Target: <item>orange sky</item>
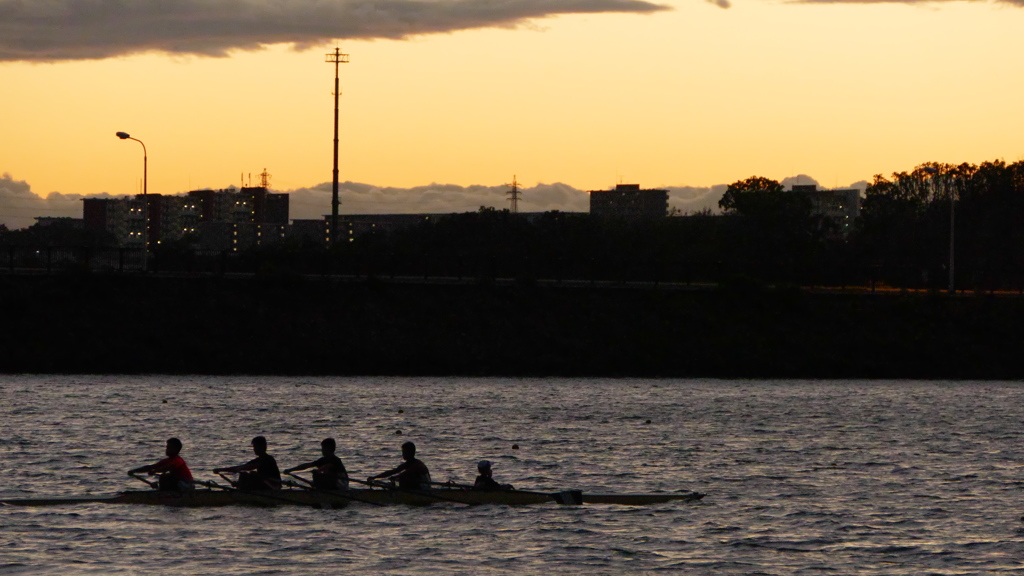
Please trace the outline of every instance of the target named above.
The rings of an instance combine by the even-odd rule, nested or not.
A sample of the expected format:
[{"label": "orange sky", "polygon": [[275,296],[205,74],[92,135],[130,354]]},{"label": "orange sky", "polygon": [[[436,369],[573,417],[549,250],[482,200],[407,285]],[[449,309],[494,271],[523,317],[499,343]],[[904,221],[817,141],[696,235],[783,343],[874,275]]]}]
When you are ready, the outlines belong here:
[{"label": "orange sky", "polygon": [[[515,176],[528,187],[559,182],[579,190],[607,188],[620,181],[645,186],[710,188],[757,174],[778,180],[804,173],[827,187],[843,186],[931,161],[966,162],[1024,159],[1024,116],[1019,103],[1024,90],[1024,9],[1014,2],[866,3],[810,3],[739,0],[726,9],[707,2],[664,1],[671,10],[631,12],[624,0],[627,10],[607,13],[573,13],[523,20],[500,14],[486,27],[430,21],[432,27],[472,28],[393,39],[342,39],[340,45],[352,62],[342,65],[341,179],[414,195],[431,183],[499,187]],[[64,46],[56,35],[36,46],[0,44],[0,78],[5,106],[0,107],[0,223],[31,216],[61,215],[83,195],[138,193],[142,176],[142,147],[113,136],[121,129],[146,142],[149,156],[149,192],[171,194],[198,188],[237,185],[267,168],[277,192],[321,187],[303,197],[316,205],[326,183],[322,214],[330,211],[333,67],[323,61],[333,41],[300,51],[281,43],[257,51],[231,50],[223,57],[158,52],[123,54],[97,40]],[[575,0],[523,2],[525,13],[572,12]],[[172,30],[159,48],[215,49],[193,36],[177,42]],[[383,16],[347,36],[397,34]],[[407,211],[446,211],[442,197],[435,204],[408,204]],[[297,40],[260,28],[252,37]],[[343,201],[342,211],[367,211],[366,205]],[[115,53],[101,59],[75,59],[105,50]],[[19,60],[58,58],[62,53],[73,59],[38,63]],[[468,0],[457,5],[468,12],[479,3]],[[231,38],[227,46],[245,46],[246,39]]]}]

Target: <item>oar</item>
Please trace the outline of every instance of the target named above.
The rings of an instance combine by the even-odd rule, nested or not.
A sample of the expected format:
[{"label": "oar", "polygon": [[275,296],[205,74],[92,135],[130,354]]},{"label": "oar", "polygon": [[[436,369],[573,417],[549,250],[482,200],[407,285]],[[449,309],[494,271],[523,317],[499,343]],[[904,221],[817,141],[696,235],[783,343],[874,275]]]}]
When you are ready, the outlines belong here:
[{"label": "oar", "polygon": [[128,474],[133,478],[140,481],[145,483],[154,489],[158,489],[159,485],[158,481],[151,481],[143,477],[136,474]]},{"label": "oar", "polygon": [[212,489],[219,489],[224,491],[240,493],[258,498],[262,498],[277,501],[294,505],[307,505],[316,509],[330,509],[330,506],[326,506],[320,503],[308,503],[289,498],[267,493],[244,490],[231,486],[225,486],[212,481],[196,481],[194,482]]},{"label": "oar", "polygon": [[390,483],[379,481],[367,481],[359,480],[355,478],[350,478],[350,482],[354,482],[374,488],[374,487],[379,488],[386,490],[394,490],[398,487]]},{"label": "oar", "polygon": [[445,501],[473,506],[472,503],[424,492],[419,490],[408,489],[381,482],[365,481],[355,479],[350,477],[350,480],[358,483],[372,487],[376,487],[388,490],[406,493],[440,501]]},{"label": "oar", "polygon": [[349,492],[340,490],[334,491],[323,491],[318,488],[309,480],[290,472],[286,472],[287,475],[295,478],[306,484],[302,485],[293,482],[289,482],[289,485],[302,488],[310,491],[327,494],[333,496],[339,496],[350,500],[382,507],[384,504],[360,498],[351,495]]},{"label": "oar", "polygon": [[[578,505],[582,504],[582,491],[578,490],[567,490],[553,493],[522,490],[512,489],[496,491],[499,492],[512,492],[526,494],[547,496],[557,503],[564,505]],[[431,482],[431,485],[454,487],[471,490],[475,488],[474,486],[456,483],[449,481],[444,483],[436,482]]]},{"label": "oar", "polygon": [[454,482],[450,480],[446,482],[430,482],[430,485],[452,488],[458,488],[468,490],[474,489],[474,486],[470,485],[462,484]]},{"label": "oar", "polygon": [[553,500],[558,504],[563,505],[583,505],[582,494],[582,490],[574,489],[557,492],[540,492],[521,490],[515,490],[513,491],[528,494],[534,494],[547,496]]},{"label": "oar", "polygon": [[294,473],[290,472],[285,472],[285,474],[294,478],[300,481],[307,486],[315,488],[315,487],[312,481],[305,478]]}]

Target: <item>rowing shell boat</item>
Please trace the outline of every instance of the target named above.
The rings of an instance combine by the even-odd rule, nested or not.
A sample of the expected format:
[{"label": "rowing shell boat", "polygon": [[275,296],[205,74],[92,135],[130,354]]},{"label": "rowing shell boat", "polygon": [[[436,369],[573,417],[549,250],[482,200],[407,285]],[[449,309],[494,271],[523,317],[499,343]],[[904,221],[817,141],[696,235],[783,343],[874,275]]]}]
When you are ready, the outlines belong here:
[{"label": "rowing shell boat", "polygon": [[174,492],[151,490],[130,490],[107,496],[10,499],[0,500],[2,504],[17,506],[50,506],[94,503],[119,504],[160,505],[179,507],[207,507],[233,505],[265,506],[294,505],[327,508],[343,507],[352,502],[385,505],[399,504],[419,506],[448,502],[470,505],[493,504],[515,506],[551,503],[568,504],[652,505],[676,501],[699,501],[705,494],[696,492],[645,494],[591,494],[575,490],[549,493],[518,490],[490,492],[440,488],[432,488],[427,490],[390,490],[356,489],[335,492],[295,489],[268,491],[251,491],[208,489],[199,489],[187,492]]}]

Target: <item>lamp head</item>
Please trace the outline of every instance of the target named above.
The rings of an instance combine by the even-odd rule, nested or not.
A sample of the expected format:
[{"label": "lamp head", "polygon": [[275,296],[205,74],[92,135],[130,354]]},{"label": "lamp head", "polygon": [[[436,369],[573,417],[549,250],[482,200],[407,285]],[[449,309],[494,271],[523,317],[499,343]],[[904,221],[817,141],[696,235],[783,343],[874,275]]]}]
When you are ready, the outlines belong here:
[{"label": "lamp head", "polygon": [[125,132],[120,131],[116,133],[116,136],[120,138],[121,139],[129,139],[130,135],[129,134]]}]

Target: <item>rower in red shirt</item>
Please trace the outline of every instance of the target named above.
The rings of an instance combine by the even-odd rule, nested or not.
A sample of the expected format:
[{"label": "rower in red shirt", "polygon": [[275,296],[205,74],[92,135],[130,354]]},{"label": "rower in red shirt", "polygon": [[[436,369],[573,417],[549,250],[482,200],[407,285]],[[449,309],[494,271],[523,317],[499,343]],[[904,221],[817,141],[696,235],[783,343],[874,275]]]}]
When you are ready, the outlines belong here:
[{"label": "rower in red shirt", "polygon": [[143,473],[152,475],[159,474],[157,486],[159,490],[168,491],[185,491],[193,489],[193,477],[184,459],[179,455],[183,446],[181,441],[177,438],[171,438],[166,441],[165,458],[154,464],[140,467],[128,471],[128,475]]}]

